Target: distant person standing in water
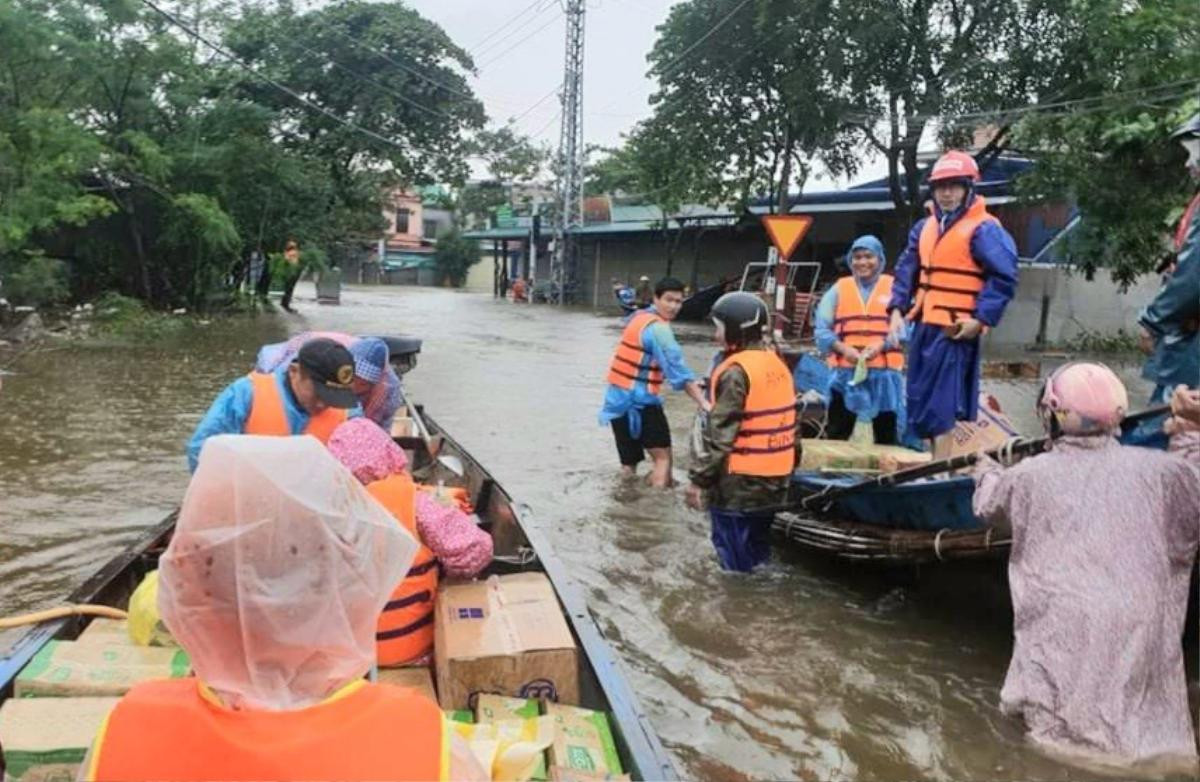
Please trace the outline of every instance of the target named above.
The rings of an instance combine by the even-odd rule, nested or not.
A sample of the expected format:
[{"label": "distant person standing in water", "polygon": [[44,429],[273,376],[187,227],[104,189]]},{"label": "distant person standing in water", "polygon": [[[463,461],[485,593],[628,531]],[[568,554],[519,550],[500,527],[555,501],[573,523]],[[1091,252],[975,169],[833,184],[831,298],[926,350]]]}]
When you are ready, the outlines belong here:
[{"label": "distant person standing in water", "polygon": [[291,303],[295,287],[303,273],[299,248],[295,241],[289,240],[286,246],[284,254],[285,266],[285,273],[283,281],[283,293],[281,305],[284,310],[292,313]]}]

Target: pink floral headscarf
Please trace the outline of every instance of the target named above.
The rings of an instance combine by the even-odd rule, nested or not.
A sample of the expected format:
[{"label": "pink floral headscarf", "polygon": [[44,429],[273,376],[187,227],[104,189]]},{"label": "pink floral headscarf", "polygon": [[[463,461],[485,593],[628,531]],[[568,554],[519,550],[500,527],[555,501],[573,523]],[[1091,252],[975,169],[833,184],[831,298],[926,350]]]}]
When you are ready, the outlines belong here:
[{"label": "pink floral headscarf", "polygon": [[368,418],[359,417],[350,419],[338,426],[328,441],[327,447],[333,456],[351,471],[358,480],[365,485],[402,472],[407,468],[407,458],[404,452],[387,433]]}]

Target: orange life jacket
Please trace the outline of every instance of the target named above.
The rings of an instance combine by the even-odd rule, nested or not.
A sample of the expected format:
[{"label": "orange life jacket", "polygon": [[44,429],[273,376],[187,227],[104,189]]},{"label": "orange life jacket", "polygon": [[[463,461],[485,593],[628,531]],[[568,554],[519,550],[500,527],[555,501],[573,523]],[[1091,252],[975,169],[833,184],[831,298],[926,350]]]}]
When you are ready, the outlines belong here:
[{"label": "orange life jacket", "polygon": [[[422,543],[406,576],[394,590],[380,617],[376,630],[378,664],[382,666],[401,665],[418,659],[432,651],[434,642],[434,604],[439,580],[438,563],[432,551]],[[367,491],[396,517],[405,529],[419,542],[420,538],[416,525],[415,504],[416,486],[408,474],[398,474],[367,485]]]},{"label": "orange life jacket", "polygon": [[710,399],[715,405],[719,379],[725,370],[733,364],[741,365],[749,380],[749,389],[744,404],[738,433],[731,453],[727,460],[728,473],[768,477],[790,475],[795,465],[795,394],[792,374],[780,357],[770,350],[743,350],[730,355],[714,369],[710,382]]},{"label": "orange life jacket", "polygon": [[382,684],[352,684],[348,691],[322,703],[297,711],[229,710],[202,693],[197,678],[146,681],[133,687],[113,709],[94,749],[92,778],[105,781],[159,780],[163,782],[203,780],[417,780],[447,779],[449,757],[442,713],[431,699],[415,691]]},{"label": "orange life jacket", "polygon": [[[282,436],[291,435],[282,394],[274,374],[254,372],[249,375],[254,390],[250,413],[243,427],[243,434]],[[328,407],[310,418],[303,433],[315,436],[323,443],[327,443],[334,430],[347,419],[347,410]]]},{"label": "orange life jacket", "polygon": [[[902,351],[883,347],[889,331],[889,321],[887,306],[891,297],[893,277],[887,274],[881,274],[875,284],[868,301],[864,303],[858,284],[853,276],[842,277],[836,284],[837,302],[833,324],[835,333],[840,341],[860,351],[870,347],[878,348],[880,352],[867,362],[868,367],[902,370],[905,364]],[[839,354],[831,353],[827,360],[830,367],[852,367],[853,363]]]},{"label": "orange life jacket", "polygon": [[985,222],[999,222],[996,218],[986,211],[985,199],[977,194],[965,213],[943,234],[939,235],[939,222],[934,212],[925,220],[919,240],[920,271],[915,303],[908,317],[933,325],[949,326],[961,318],[974,316],[976,300],[984,285],[985,273],[971,256],[970,241],[976,229]]},{"label": "orange life jacket", "polygon": [[642,335],[647,327],[662,320],[658,315],[648,311],[638,311],[630,318],[623,331],[611,361],[607,377],[607,382],[620,388],[628,390],[633,388],[636,381],[644,381],[650,393],[656,395],[660,392],[663,379],[663,373],[653,356],[642,347]]}]

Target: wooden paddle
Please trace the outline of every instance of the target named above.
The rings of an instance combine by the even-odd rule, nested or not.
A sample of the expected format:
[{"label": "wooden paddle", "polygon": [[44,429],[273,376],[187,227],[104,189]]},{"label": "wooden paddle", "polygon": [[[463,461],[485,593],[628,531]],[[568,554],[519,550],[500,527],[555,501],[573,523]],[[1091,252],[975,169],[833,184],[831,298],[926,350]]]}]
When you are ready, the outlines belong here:
[{"label": "wooden paddle", "polygon": [[[961,469],[972,466],[984,456],[996,459],[1035,455],[1044,451],[1053,438],[1047,437],[1035,439],[1016,439],[992,450],[965,454],[885,474],[844,486],[830,485],[796,502],[756,509],[752,512],[776,512],[800,509],[827,508],[830,503],[837,498],[869,488],[893,486],[930,476]],[[1170,412],[1168,405],[1159,405],[1126,416],[1121,423],[1123,427]]]}]

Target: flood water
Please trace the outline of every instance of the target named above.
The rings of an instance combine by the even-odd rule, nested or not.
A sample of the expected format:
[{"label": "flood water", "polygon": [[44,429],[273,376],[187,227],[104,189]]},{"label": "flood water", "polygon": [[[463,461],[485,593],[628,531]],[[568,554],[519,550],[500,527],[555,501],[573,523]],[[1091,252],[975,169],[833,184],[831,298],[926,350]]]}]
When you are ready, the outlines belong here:
[{"label": "flood water", "polygon": [[[319,307],[302,285],[299,316],[273,315],[221,323],[163,342],[76,347],[39,353],[17,363],[0,396],[0,616],[54,605],[91,572],[177,505],[188,479],[182,445],[219,388],[250,368],[258,345],[304,329],[416,334],[425,340],[418,367],[406,377],[407,390],[524,504],[585,589],[603,631],[615,645],[657,730],[686,778],[708,779],[916,779],[1063,780],[1089,777],[1031,751],[996,705],[1010,650],[1011,622],[1001,568],[991,564],[888,572],[785,553],[751,576],[727,575],[717,567],[707,536],[707,517],[683,508],[682,489],[662,493],[619,481],[611,432],[595,424],[604,371],[618,332],[616,317],[495,302],[488,296],[419,288],[351,288],[338,307]],[[1033,382],[1002,381],[989,386],[1026,430],[1032,432]],[[684,478],[691,404],[683,395],[670,395],[667,407],[676,441],[677,477]],[[692,368],[706,367],[712,352],[703,326],[679,328]],[[1139,401],[1148,393],[1131,366],[1121,370]]]}]

